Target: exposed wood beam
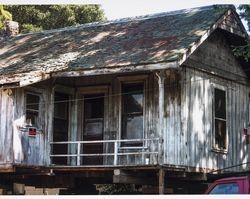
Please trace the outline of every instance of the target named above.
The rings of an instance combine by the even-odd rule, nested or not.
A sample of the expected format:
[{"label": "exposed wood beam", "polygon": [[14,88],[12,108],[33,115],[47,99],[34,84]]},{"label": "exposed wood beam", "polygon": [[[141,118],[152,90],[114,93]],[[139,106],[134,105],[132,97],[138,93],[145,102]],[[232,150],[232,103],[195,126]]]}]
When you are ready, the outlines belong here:
[{"label": "exposed wood beam", "polygon": [[119,169],[115,169],[114,172],[113,179],[113,183],[131,184],[146,185],[150,185],[157,184],[157,179],[156,181],[155,175],[146,176],[146,175],[140,173],[136,173],[131,171],[126,171]]},{"label": "exposed wood beam", "polygon": [[112,74],[123,73],[132,72],[149,71],[166,69],[171,68],[178,68],[179,65],[178,64],[175,60],[174,62],[162,63],[151,64],[143,65],[137,65],[125,66],[105,68],[94,68],[89,70],[69,71],[65,71],[52,73],[52,77],[70,77],[89,76],[106,74]]},{"label": "exposed wood beam", "polygon": [[164,194],[165,184],[165,173],[164,169],[161,168],[159,171],[159,194]]}]

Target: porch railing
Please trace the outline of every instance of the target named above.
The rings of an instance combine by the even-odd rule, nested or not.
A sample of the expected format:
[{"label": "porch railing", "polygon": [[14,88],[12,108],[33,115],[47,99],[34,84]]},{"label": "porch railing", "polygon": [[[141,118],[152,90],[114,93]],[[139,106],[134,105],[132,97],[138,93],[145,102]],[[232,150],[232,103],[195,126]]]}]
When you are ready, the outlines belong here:
[{"label": "porch railing", "polygon": [[[84,141],[74,141],[54,142],[50,142],[51,148],[51,152],[50,156],[51,160],[54,158],[76,158],[75,166],[81,166],[83,159],[89,157],[111,157],[108,162],[107,158],[106,159],[106,164],[104,160],[102,165],[109,166],[107,165],[114,166],[119,166],[124,164],[119,162],[119,158],[123,156],[141,156],[142,163],[139,163],[145,165],[150,164],[156,164],[158,160],[159,144],[159,138],[153,138],[151,139],[138,139],[106,140]],[[103,149],[104,147],[103,153],[85,153],[83,150],[83,145],[89,145],[92,144],[103,144]],[[66,154],[53,154],[53,148],[57,145],[67,145],[68,151],[72,151]],[[132,162],[126,161],[126,165],[134,164]],[[140,146],[132,145],[138,143],[143,144]],[[72,145],[75,145],[75,148],[72,150]],[[73,165],[68,163],[69,165]],[[138,163],[134,163],[137,164],[138,166]],[[71,148],[71,150],[68,149]],[[125,144],[122,143],[127,143]]]}]

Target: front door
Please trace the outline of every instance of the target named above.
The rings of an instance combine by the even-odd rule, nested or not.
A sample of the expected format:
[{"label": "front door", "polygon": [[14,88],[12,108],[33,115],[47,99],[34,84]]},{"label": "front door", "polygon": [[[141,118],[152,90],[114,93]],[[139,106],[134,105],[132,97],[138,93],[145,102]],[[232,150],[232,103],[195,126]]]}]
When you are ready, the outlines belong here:
[{"label": "front door", "polygon": [[[93,94],[89,95],[84,95],[83,111],[84,115],[83,116],[83,141],[92,141],[103,140],[104,118],[104,94]],[[84,154],[88,156],[83,156],[82,161],[83,165],[102,165],[103,163],[103,156],[97,155],[93,156],[90,154],[102,154],[103,152],[103,143],[86,143],[88,144],[83,144],[82,151],[83,155]]]}]

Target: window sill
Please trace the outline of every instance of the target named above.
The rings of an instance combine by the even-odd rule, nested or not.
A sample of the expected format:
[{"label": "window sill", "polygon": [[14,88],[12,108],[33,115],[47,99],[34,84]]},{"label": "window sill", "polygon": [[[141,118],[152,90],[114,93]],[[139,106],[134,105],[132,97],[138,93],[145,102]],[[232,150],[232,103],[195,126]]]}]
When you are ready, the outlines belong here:
[{"label": "window sill", "polygon": [[228,149],[224,149],[213,147],[211,150],[211,152],[219,153],[223,154],[227,154],[228,153]]}]

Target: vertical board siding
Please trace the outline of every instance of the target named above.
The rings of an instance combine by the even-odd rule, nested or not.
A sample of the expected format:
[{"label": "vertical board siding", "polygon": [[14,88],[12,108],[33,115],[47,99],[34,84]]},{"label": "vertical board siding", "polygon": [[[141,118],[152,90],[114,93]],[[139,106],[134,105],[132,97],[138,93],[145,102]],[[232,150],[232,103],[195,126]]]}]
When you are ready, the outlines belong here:
[{"label": "vertical board siding", "polygon": [[[180,150],[179,152],[187,155],[185,160],[186,166],[197,167],[195,168],[221,169],[242,163],[247,162],[249,158],[248,150],[250,145],[246,145],[246,141],[242,130],[247,126],[248,116],[248,99],[249,87],[217,77],[208,75],[202,72],[192,69],[187,68],[184,73],[186,82],[181,92],[182,99],[182,132],[186,135],[187,145],[187,150]],[[224,154],[224,153],[213,152],[213,141],[214,137],[213,132],[212,112],[213,108],[212,104],[213,92],[213,85],[220,85],[225,86],[227,93],[227,117],[228,139],[228,152]],[[246,165],[240,166],[228,169],[230,171],[240,171],[246,168]],[[175,161],[174,165],[182,165],[180,161]]]},{"label": "vertical board siding", "polygon": [[0,164],[12,163],[13,161],[13,151],[12,147],[13,139],[12,141],[13,131],[13,126],[12,124],[14,112],[13,114],[14,107],[13,109],[13,91],[9,89],[4,89],[6,90],[0,90]]},{"label": "vertical board siding", "polygon": [[[197,70],[185,67],[182,71],[175,71],[171,70],[167,72],[165,83],[164,130],[164,164],[200,168],[215,169],[220,169],[244,162],[249,161],[249,148],[243,135],[243,128],[246,127],[248,119],[248,94],[250,90],[247,86],[219,78]],[[43,88],[42,93],[43,106],[41,114],[42,134],[39,134],[35,137],[28,137],[27,132],[20,131],[19,127],[23,127],[25,123],[25,104],[24,89],[20,88],[13,90],[13,93],[5,91],[1,91],[0,100],[0,123],[1,127],[0,140],[0,163],[12,160],[12,151],[11,147],[5,147],[7,142],[12,142],[12,132],[14,133],[13,138],[13,147],[15,162],[27,165],[47,165],[50,163],[49,152],[50,147],[49,144],[53,136],[53,92],[51,87]],[[105,105],[107,112],[104,133],[104,138],[108,140],[120,139],[120,101],[122,96],[120,88],[120,83],[117,76],[108,76],[97,78],[77,78],[74,87],[81,87],[95,85],[110,85],[109,95]],[[213,143],[213,110],[213,85],[225,85],[227,89],[227,109],[228,135],[229,139],[228,146],[228,152],[223,154],[212,151]],[[145,91],[146,108],[145,111],[145,138],[159,138],[159,93],[158,80],[153,72],[148,77],[147,89]],[[71,125],[69,137],[70,140],[81,140],[80,102],[74,100],[71,104]],[[145,163],[145,156],[137,155],[125,155],[118,158],[118,164],[127,165],[140,165]],[[147,143],[147,151],[154,151],[158,149],[158,142]],[[104,145],[104,152],[113,152],[113,144]],[[157,155],[151,155],[149,164],[157,164]],[[108,164],[113,164],[113,157],[104,160]],[[229,170],[239,171],[246,166],[240,166]],[[80,97],[76,92],[72,99],[77,99]],[[71,165],[76,165],[75,158],[72,158]],[[68,151],[75,152],[75,146]],[[126,152],[132,152],[136,150],[123,151]],[[9,119],[2,117],[7,115]],[[14,121],[14,125],[10,124]]]},{"label": "vertical board siding", "polygon": [[[51,110],[50,106],[51,98],[51,89],[42,90],[41,94],[40,121],[40,127],[35,137],[28,136],[28,130],[19,129],[26,127],[25,120],[25,90],[21,88],[17,88],[19,89],[15,89],[15,100],[14,105],[15,109],[14,120],[14,127],[13,146],[15,163],[27,165],[48,165],[48,135],[48,131],[51,131],[51,124],[49,125],[51,118],[51,113],[47,110]],[[26,89],[32,91],[37,91],[33,89]]]},{"label": "vertical board siding", "polygon": [[181,151],[183,148],[182,135],[180,125],[180,110],[181,106],[180,99],[180,78],[179,74],[174,71],[170,71],[167,75],[166,77],[165,84],[165,98],[164,105],[165,103],[164,126],[164,148],[165,150],[164,155],[165,155],[164,159],[164,163],[171,164],[175,165],[176,162],[181,162]]}]

